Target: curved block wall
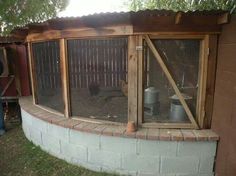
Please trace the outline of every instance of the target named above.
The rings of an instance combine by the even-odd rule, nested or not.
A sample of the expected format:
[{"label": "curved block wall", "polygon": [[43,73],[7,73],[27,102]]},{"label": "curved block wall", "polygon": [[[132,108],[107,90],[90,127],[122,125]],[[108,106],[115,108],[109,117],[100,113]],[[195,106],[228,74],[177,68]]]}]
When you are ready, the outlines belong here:
[{"label": "curved block wall", "polygon": [[95,171],[103,171],[122,174],[133,175],[177,176],[188,176],[192,175],[197,176],[208,176],[213,175],[213,166],[216,148],[216,142],[214,141],[190,142],[178,141],[165,141],[147,140],[131,138],[105,136],[83,132],[55,125],[44,121],[33,116],[22,109],[22,117],[23,129],[26,137],[36,145],[39,145],[42,149],[55,156],[71,163],[79,165]]}]

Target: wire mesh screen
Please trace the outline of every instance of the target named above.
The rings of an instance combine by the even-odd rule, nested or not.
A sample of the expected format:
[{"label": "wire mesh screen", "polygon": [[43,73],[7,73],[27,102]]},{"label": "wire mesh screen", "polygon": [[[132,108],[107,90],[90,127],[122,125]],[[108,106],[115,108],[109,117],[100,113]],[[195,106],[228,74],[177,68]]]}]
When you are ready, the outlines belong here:
[{"label": "wire mesh screen", "polygon": [[116,39],[78,40],[68,40],[68,55],[70,70],[70,80],[72,88],[88,88],[90,83],[96,83],[103,87],[119,87],[120,80],[126,80],[127,74],[127,40],[124,38],[114,38]]},{"label": "wire mesh screen", "polygon": [[44,42],[32,43],[32,50],[34,62],[36,79],[38,102],[38,103],[56,110],[62,112],[64,111],[64,107],[62,95],[62,87],[61,83],[60,66],[60,55],[59,42],[57,41],[48,41]]},{"label": "wire mesh screen", "polygon": [[[153,40],[154,45],[160,54],[164,62],[181,92],[194,116],[196,115],[196,104],[198,89],[198,80],[200,44],[200,40]],[[144,47],[146,48],[144,53],[145,61],[145,74],[146,72],[145,81],[145,88],[144,107],[145,111],[144,120],[147,122],[157,121],[158,122],[189,122],[187,116],[183,107],[169,82],[166,77],[159,64],[152,53],[148,47]]]},{"label": "wire mesh screen", "polygon": [[127,97],[125,96],[124,89],[127,83],[127,38],[120,38],[92,39],[78,39],[68,40],[67,45],[69,68],[69,73],[71,93],[72,114],[78,116],[122,122],[127,121]]}]

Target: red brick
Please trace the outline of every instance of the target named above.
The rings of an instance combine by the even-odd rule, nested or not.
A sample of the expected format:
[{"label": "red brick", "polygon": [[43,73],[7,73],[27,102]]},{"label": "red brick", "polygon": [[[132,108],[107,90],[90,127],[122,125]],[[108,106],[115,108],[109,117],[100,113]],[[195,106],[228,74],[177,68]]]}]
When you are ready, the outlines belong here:
[{"label": "red brick", "polygon": [[147,135],[147,139],[150,140],[159,140],[160,129],[148,129]]},{"label": "red brick", "polygon": [[138,129],[138,131],[136,133],[136,138],[143,139],[147,139],[147,132],[148,130],[144,128],[140,128],[142,129]]},{"label": "red brick", "polygon": [[159,139],[162,140],[166,141],[170,141],[171,139],[170,130],[168,129],[160,129]]},{"label": "red brick", "polygon": [[184,141],[196,141],[197,137],[195,135],[192,130],[184,130],[186,129],[182,130],[181,131],[183,135]]}]

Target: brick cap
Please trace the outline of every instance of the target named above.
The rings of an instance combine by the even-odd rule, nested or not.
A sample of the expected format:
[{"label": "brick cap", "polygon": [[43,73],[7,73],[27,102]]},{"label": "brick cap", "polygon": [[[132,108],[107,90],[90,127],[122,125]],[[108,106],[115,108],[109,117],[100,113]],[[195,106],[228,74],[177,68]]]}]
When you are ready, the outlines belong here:
[{"label": "brick cap", "polygon": [[35,117],[42,120],[62,127],[67,128],[73,129],[78,131],[92,133],[101,135],[112,136],[116,136],[129,138],[133,138],[149,140],[175,141],[218,141],[219,137],[216,133],[209,129],[200,130],[182,129],[149,129],[145,128],[139,129],[135,132],[129,133],[126,130],[126,125],[101,124],[101,123],[88,122],[78,119],[65,118],[61,115],[55,114],[37,106],[32,103],[32,97],[23,97],[18,100],[22,109],[30,114]]}]

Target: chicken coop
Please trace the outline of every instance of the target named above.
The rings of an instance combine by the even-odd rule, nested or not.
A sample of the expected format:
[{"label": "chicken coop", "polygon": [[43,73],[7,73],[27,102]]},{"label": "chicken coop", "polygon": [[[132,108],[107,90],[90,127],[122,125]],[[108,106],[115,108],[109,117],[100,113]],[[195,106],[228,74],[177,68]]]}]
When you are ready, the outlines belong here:
[{"label": "chicken coop", "polygon": [[[211,11],[177,12],[162,10],[145,10],[147,11],[96,14],[81,17],[56,18],[40,23],[34,23],[11,31],[16,36],[23,37],[27,44],[32,90],[32,97],[22,98],[21,102],[23,121],[23,128],[27,137],[35,143],[56,156],[91,169],[135,175],[147,173],[174,174],[212,174],[218,135],[210,130],[213,108],[216,71],[217,45],[218,39],[222,26],[229,21],[229,13],[225,11]],[[81,148],[77,150],[63,151],[65,146],[75,148],[76,144],[89,152],[80,153]],[[196,147],[196,154],[176,154],[174,151],[181,152],[183,147],[183,153],[187,150],[191,151],[191,146]],[[177,161],[184,162],[177,169],[170,164]],[[127,124],[133,124],[133,130],[129,131]],[[47,123],[51,129],[41,128]],[[78,151],[81,158],[74,158]],[[71,129],[67,134],[60,131]],[[197,154],[202,152],[207,152],[205,156]],[[123,150],[121,146],[126,146]],[[205,168],[206,163],[209,168]],[[35,119],[38,124],[34,123]]]}]

